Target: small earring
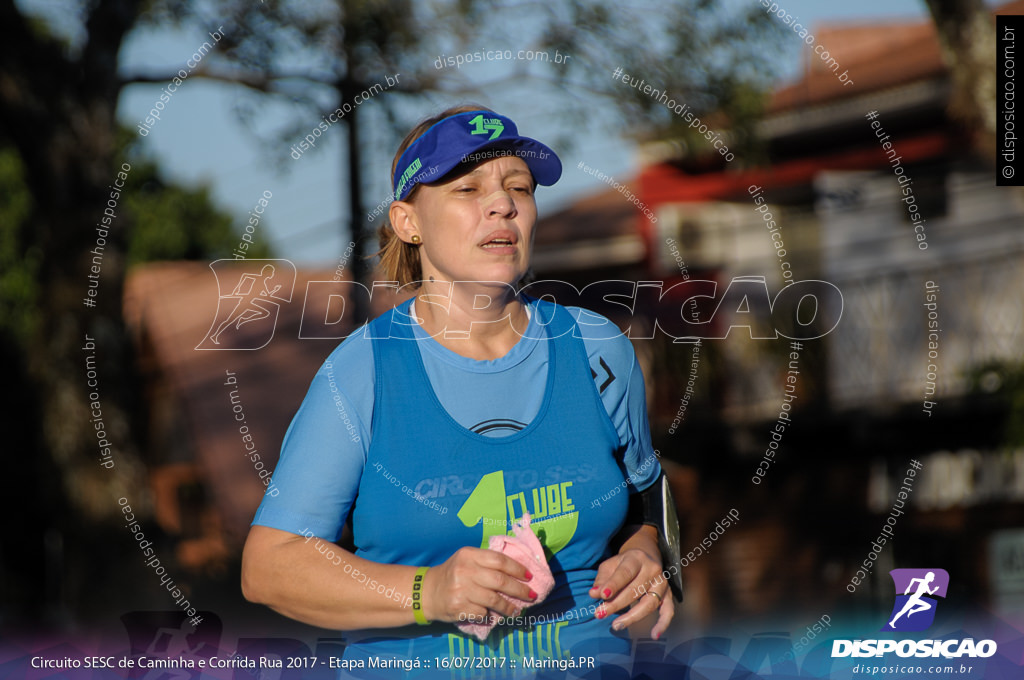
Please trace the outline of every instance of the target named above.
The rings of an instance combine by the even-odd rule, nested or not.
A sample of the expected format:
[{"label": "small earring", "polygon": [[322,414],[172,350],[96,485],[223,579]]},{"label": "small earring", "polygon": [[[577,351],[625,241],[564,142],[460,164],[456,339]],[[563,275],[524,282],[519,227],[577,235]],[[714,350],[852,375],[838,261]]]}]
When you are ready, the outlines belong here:
[{"label": "small earring", "polygon": [[419,235],[415,234],[411,236],[411,242],[414,244],[419,244],[421,243],[421,239]]}]

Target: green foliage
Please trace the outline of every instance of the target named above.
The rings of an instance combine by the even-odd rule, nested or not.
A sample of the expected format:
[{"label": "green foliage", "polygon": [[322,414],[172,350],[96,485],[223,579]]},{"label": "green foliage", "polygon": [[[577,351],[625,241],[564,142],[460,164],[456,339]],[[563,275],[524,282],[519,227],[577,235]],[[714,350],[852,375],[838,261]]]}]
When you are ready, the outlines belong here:
[{"label": "green foliage", "polygon": [[[214,206],[208,187],[191,189],[165,183],[160,179],[155,163],[145,162],[133,164],[123,201],[124,210],[132,225],[127,251],[127,261],[129,266],[151,261],[168,260],[209,260],[231,257],[231,252],[239,243],[241,229],[233,226],[233,218]],[[248,258],[270,257],[270,247],[256,233],[254,244],[246,253]]]},{"label": "green foliage", "polygon": [[[119,157],[128,157],[132,166],[121,201],[122,210],[130,229],[126,258],[129,266],[154,261],[177,260],[210,260],[232,257],[231,252],[238,246],[247,216],[232,216],[217,207],[208,187],[189,188],[165,182],[161,177],[157,165],[139,150],[140,142],[133,130],[122,128],[118,132]],[[247,258],[272,258],[272,251],[261,235],[266,232],[262,221],[246,254]]]},{"label": "green foliage", "polygon": [[[144,158],[129,161],[132,165],[125,188],[121,193],[119,221],[128,227],[126,260],[129,266],[159,260],[210,260],[232,257],[231,253],[239,244],[246,216],[233,217],[216,206],[207,187],[188,188],[168,183],[161,179],[156,163]],[[24,167],[18,154],[12,147],[0,148],[0,332],[23,346],[32,335],[38,321],[38,304],[41,252],[30,243],[29,234],[33,199],[25,180]],[[247,258],[272,258],[271,247],[260,236],[265,230],[262,222],[246,254]],[[133,158],[132,133],[121,129],[119,158]]]},{"label": "green foliage", "polygon": [[967,371],[967,393],[975,398],[984,397],[994,398],[1006,408],[1006,421],[1003,442],[1008,447],[1024,445],[1024,363],[1002,360],[992,360],[981,364]]},{"label": "green foliage", "polygon": [[24,245],[24,233],[32,206],[32,197],[24,181],[24,168],[18,154],[11,148],[0,148],[0,333],[12,335],[19,343],[27,340],[38,321],[36,301],[39,289],[37,279],[41,254],[35,249],[26,249]]},{"label": "green foliage", "polygon": [[[760,7],[738,6],[713,0],[684,0],[647,11],[630,10],[604,0],[572,0],[553,16],[545,28],[542,44],[574,55],[573,59],[555,73],[567,84],[583,86],[616,105],[627,135],[639,141],[685,140],[689,155],[716,154],[709,141],[692,127],[693,115],[712,129],[729,135],[729,148],[748,161],[758,151],[753,126],[762,114],[779,66],[774,56],[787,38],[780,22],[772,20]],[[629,82],[616,78],[615,74],[628,74]],[[674,101],[677,110],[668,109],[667,102]]]}]

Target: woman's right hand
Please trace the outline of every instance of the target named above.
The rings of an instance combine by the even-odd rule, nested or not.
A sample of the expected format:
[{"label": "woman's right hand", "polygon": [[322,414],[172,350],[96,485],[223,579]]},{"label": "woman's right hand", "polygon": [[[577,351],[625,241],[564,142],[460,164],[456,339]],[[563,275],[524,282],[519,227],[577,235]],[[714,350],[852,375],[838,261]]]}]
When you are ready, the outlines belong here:
[{"label": "woman's right hand", "polygon": [[537,594],[525,583],[533,577],[523,565],[508,556],[491,550],[469,547],[460,549],[442,564],[428,570],[424,577],[423,614],[430,621],[462,622],[469,621],[482,622],[488,620],[492,610],[502,616],[509,617],[519,616],[521,609],[500,594],[529,602],[535,601]]}]

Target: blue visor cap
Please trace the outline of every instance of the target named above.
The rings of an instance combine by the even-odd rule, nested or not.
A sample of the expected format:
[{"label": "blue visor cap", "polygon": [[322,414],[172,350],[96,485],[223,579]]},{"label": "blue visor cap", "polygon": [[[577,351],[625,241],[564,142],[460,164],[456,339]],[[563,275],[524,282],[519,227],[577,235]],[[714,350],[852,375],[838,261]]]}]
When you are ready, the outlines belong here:
[{"label": "blue visor cap", "polygon": [[410,145],[401,156],[396,166],[393,182],[395,200],[405,200],[416,184],[438,181],[460,164],[479,162],[504,156],[520,157],[527,165],[537,183],[546,186],[554,185],[560,177],[562,169],[561,161],[550,148],[536,140],[519,135],[515,123],[507,117],[488,111],[471,111],[451,116],[433,125]]}]

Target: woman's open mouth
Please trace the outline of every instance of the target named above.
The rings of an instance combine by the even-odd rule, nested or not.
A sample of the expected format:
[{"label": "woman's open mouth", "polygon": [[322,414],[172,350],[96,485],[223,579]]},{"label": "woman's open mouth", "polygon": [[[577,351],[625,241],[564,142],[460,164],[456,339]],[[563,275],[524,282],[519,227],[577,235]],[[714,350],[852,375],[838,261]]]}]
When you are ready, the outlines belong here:
[{"label": "woman's open mouth", "polygon": [[502,230],[490,233],[484,241],[478,245],[484,249],[497,254],[506,254],[515,253],[517,249],[517,237],[515,233],[507,230]]},{"label": "woman's open mouth", "polygon": [[493,239],[483,244],[482,247],[489,250],[498,249],[514,248],[514,244],[510,239],[498,238],[497,239]]}]

